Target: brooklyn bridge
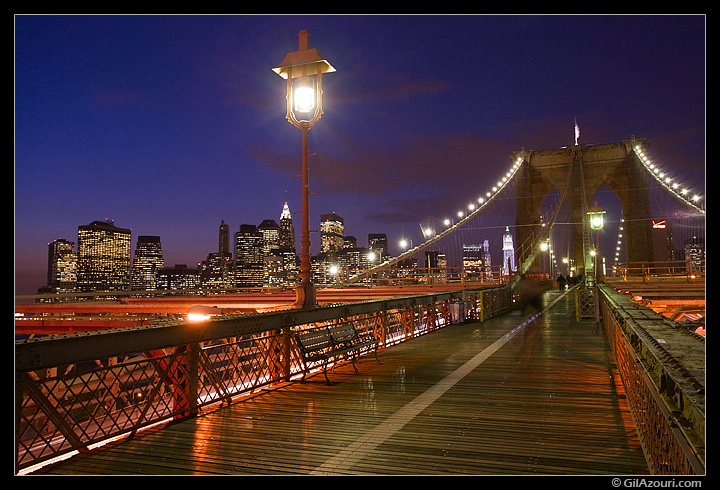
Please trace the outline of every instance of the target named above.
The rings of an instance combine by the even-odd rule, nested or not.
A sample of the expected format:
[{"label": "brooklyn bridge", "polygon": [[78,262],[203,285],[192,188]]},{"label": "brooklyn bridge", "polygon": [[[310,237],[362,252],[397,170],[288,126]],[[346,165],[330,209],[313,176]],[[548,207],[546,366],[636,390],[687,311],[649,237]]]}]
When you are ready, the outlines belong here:
[{"label": "brooklyn bridge", "polygon": [[[185,295],[162,295],[155,291],[59,298],[50,296],[15,297],[15,463],[18,474],[406,474],[705,474],[705,255],[695,255],[696,245],[705,243],[705,213],[700,200],[653,162],[649,141],[633,137],[614,144],[572,146],[542,151],[519,149],[475,201],[446,221],[433,216],[422,224],[426,240],[368,269],[355,271],[331,285],[318,285],[314,305],[297,308],[294,290],[198,291]],[[498,263],[480,273],[465,266],[457,255],[464,245],[508,230],[516,237],[515,261],[506,273]],[[408,270],[401,265],[434,249],[448,254],[447,265]],[[558,275],[569,278],[566,285],[555,282]]]}]

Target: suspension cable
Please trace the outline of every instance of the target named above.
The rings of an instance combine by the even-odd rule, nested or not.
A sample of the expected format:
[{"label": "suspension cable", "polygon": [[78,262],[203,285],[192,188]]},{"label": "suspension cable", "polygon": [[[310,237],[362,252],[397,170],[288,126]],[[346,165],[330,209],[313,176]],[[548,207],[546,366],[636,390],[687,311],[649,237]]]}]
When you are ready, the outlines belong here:
[{"label": "suspension cable", "polygon": [[521,150],[518,157],[511,170],[511,176],[504,182],[500,182],[495,192],[489,193],[488,197],[478,206],[457,223],[450,226],[442,232],[430,238],[421,244],[393,258],[390,258],[382,263],[354,275],[347,279],[347,283],[353,283],[364,279],[369,275],[392,266],[402,261],[412,257],[414,254],[426,249],[437,242],[454,233],[468,223],[480,213],[506,189],[520,167],[525,162],[526,150]]}]

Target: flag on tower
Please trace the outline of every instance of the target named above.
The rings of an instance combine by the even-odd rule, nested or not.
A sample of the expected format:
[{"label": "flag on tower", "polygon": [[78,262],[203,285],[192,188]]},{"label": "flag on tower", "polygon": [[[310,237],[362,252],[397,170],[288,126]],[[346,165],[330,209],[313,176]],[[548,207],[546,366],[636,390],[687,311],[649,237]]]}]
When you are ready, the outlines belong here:
[{"label": "flag on tower", "polygon": [[577,146],[580,133],[579,127],[577,123],[577,119],[575,117],[575,146],[576,144]]}]

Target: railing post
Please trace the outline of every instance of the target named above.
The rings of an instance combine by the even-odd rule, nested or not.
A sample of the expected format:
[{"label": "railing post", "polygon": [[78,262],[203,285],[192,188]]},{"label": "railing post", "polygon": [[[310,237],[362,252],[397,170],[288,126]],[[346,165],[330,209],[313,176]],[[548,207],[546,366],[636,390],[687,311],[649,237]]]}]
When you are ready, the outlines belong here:
[{"label": "railing post", "polygon": [[485,317],[484,316],[484,292],[481,290],[478,295],[478,317],[480,321],[484,321]]},{"label": "railing post", "polygon": [[291,372],[291,332],[289,327],[285,327],[282,329],[283,354],[284,359],[283,366],[283,378],[285,381],[289,381]]},{"label": "railing post", "polygon": [[191,416],[197,415],[199,410],[198,405],[199,383],[200,347],[200,343],[193,343],[189,345],[188,362],[188,384],[187,393],[189,409],[188,415]]}]

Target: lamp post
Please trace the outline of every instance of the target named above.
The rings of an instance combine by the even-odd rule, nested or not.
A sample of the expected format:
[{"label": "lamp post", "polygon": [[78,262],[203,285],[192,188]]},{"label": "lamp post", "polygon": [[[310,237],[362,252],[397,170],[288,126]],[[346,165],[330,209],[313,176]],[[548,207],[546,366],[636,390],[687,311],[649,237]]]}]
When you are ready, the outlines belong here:
[{"label": "lamp post", "polygon": [[309,222],[308,145],[307,136],[309,130],[322,114],[322,74],[336,71],[334,67],[321,57],[317,50],[308,48],[308,32],[304,30],[299,33],[299,50],[288,53],[282,63],[272,70],[287,80],[287,93],[286,97],[288,121],[302,131],[302,223],[300,265],[299,273],[300,283],[296,290],[296,308],[315,306],[315,290],[311,280]]},{"label": "lamp post", "polygon": [[544,239],[540,244],[540,251],[544,253],[541,254],[541,276],[544,281],[546,272],[545,262],[546,257],[545,253],[548,252],[549,248],[549,239]]},{"label": "lamp post", "polygon": [[594,207],[590,209],[588,213],[589,217],[589,224],[591,229],[595,231],[596,237],[595,244],[595,248],[591,253],[593,260],[593,264],[594,274],[598,277],[597,256],[599,253],[599,231],[604,228],[604,216],[605,212],[602,208],[598,206],[597,201],[594,202]]}]

